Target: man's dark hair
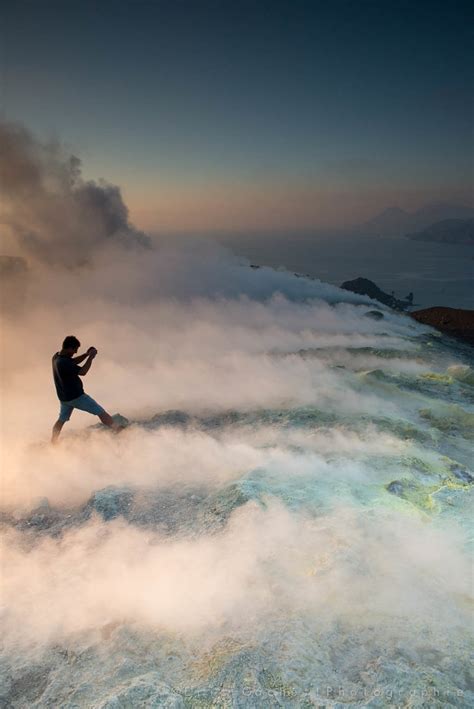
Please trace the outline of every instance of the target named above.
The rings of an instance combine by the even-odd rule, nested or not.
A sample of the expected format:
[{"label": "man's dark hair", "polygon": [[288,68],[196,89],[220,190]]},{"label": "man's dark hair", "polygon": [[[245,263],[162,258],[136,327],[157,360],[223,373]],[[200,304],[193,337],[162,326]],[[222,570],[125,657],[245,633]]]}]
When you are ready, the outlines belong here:
[{"label": "man's dark hair", "polygon": [[80,342],[75,336],[70,335],[65,338],[63,342],[62,347],[64,349],[75,348],[79,348],[81,343]]}]

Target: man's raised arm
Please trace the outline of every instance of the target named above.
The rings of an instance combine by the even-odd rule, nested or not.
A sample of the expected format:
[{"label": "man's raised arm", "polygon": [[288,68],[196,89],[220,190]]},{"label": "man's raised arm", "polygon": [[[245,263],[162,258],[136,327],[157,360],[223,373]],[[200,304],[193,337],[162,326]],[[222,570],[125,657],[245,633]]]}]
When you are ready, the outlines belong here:
[{"label": "man's raised arm", "polygon": [[78,373],[81,377],[82,376],[86,375],[90,368],[92,363],[92,361],[95,357],[97,353],[97,351],[95,348],[91,347],[88,351],[86,356],[87,358],[85,364],[81,367],[79,369]]},{"label": "man's raised arm", "polygon": [[83,354],[76,357],[72,357],[71,360],[76,364],[78,364],[85,360],[88,357],[89,353],[89,349],[87,352]]}]

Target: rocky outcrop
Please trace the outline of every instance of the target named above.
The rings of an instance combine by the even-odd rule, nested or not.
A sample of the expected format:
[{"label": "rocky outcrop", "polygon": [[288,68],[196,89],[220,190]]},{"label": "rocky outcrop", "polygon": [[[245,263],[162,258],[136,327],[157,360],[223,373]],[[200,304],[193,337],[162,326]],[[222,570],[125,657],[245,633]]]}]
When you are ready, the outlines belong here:
[{"label": "rocky outcrop", "polygon": [[382,312],[377,310],[372,310],[365,313],[364,312],[364,316],[370,319],[376,320],[376,321],[380,320],[384,318],[384,316]]},{"label": "rocky outcrop", "polygon": [[361,295],[365,295],[372,299],[376,300],[396,310],[404,310],[412,304],[411,301],[403,301],[398,299],[392,294],[388,294],[383,291],[373,282],[365,278],[359,277],[351,281],[347,281],[342,284],[341,288]]},{"label": "rocky outcrop", "polygon": [[474,310],[460,309],[439,306],[421,310],[410,313],[411,317],[423,324],[431,326],[439,330],[444,333],[465,341],[474,345]]}]

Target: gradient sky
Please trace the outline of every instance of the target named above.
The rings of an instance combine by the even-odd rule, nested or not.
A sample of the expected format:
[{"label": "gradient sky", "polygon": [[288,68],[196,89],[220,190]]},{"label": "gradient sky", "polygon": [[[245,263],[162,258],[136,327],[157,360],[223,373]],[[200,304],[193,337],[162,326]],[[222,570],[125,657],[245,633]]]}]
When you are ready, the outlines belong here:
[{"label": "gradient sky", "polygon": [[439,199],[467,203],[472,185],[472,54],[474,18],[466,3],[449,1],[309,2],[252,2],[150,1],[2,0],[2,113],[8,120],[20,120],[43,139],[58,138],[83,160],[86,178],[104,177],[121,186],[137,226],[170,229],[236,229],[335,226],[361,221],[393,203],[410,210]]}]

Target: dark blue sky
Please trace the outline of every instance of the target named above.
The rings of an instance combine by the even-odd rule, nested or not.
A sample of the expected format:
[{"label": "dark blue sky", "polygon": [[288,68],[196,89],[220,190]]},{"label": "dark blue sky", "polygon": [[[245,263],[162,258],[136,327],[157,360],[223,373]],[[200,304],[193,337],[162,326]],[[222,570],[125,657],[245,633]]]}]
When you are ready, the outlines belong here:
[{"label": "dark blue sky", "polygon": [[100,2],[3,0],[3,115],[21,121],[43,138],[58,137],[83,158],[86,176],[104,177],[121,184],[137,220],[169,226],[274,226],[275,199],[284,225],[317,225],[358,218],[395,201],[409,208],[437,198],[465,200],[472,180],[472,14],[462,2],[232,2]]}]

